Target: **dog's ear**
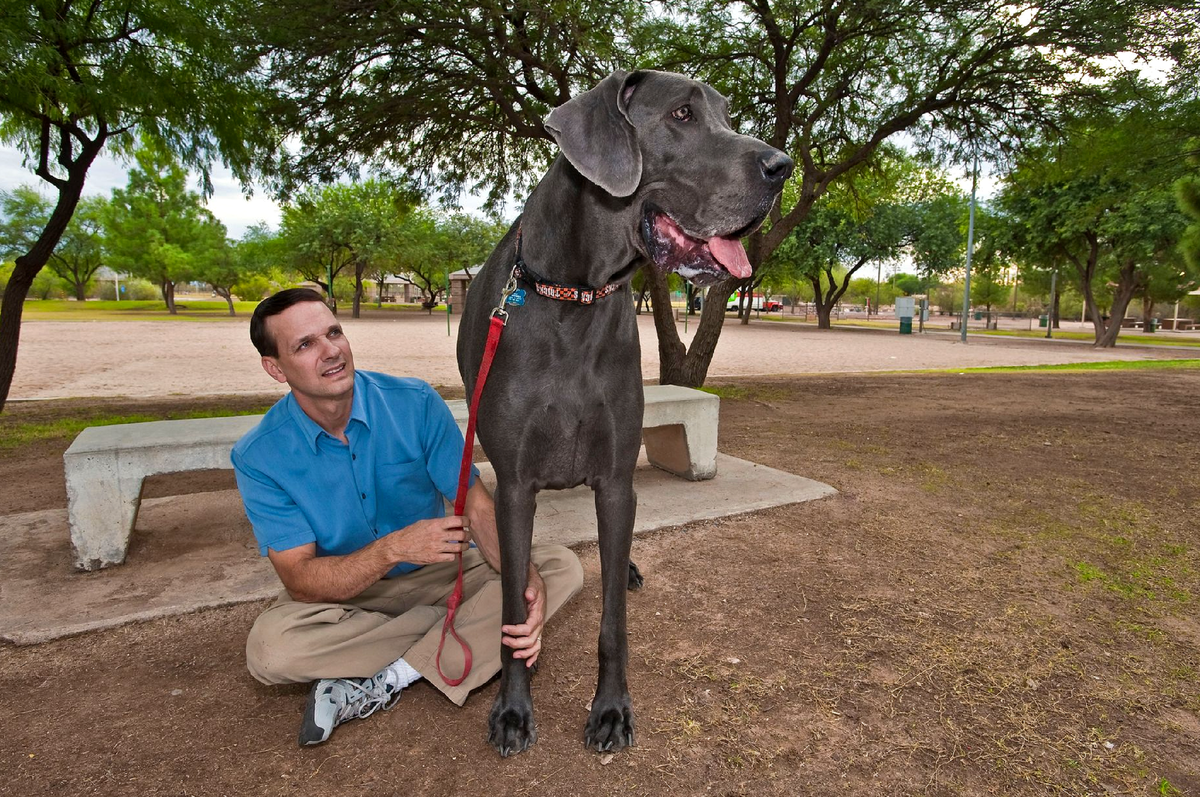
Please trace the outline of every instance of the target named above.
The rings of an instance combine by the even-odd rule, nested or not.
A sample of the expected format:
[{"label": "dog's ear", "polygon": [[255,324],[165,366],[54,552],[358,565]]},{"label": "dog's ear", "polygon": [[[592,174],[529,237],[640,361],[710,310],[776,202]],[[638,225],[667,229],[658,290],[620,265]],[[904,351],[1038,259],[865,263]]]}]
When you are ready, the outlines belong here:
[{"label": "dog's ear", "polygon": [[642,162],[635,129],[624,112],[636,86],[646,73],[617,71],[592,88],[553,110],[543,124],[556,141],[567,160],[586,178],[617,198],[627,196],[636,190],[641,178]]}]

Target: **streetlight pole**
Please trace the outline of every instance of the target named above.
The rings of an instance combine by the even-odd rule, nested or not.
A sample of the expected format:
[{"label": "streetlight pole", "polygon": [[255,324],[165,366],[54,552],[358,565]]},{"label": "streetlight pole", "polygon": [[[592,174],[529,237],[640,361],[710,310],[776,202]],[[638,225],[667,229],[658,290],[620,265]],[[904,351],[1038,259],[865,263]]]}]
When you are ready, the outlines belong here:
[{"label": "streetlight pole", "polygon": [[875,300],[875,310],[877,317],[879,314],[881,281],[881,276],[882,260],[877,265],[877,290]]},{"label": "streetlight pole", "polygon": [[966,257],[966,272],[964,284],[964,302],[960,332],[960,341],[965,344],[967,340],[967,324],[970,301],[970,282],[975,214],[978,165],[978,155],[974,159],[972,177],[972,188],[969,215],[969,222]]}]

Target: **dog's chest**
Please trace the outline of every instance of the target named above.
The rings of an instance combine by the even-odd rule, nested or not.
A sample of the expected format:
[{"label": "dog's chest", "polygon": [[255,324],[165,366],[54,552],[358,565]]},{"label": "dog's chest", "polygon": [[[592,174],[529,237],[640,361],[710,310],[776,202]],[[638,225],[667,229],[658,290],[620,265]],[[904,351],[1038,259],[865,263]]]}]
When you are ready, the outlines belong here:
[{"label": "dog's chest", "polygon": [[538,330],[515,328],[520,333],[504,343],[516,342],[502,362],[498,359],[487,387],[479,419],[480,437],[488,454],[497,467],[546,488],[570,487],[632,468],[640,442],[643,403],[639,351],[634,323],[632,335],[606,333],[603,325],[593,325],[588,335],[564,325],[542,324]]}]

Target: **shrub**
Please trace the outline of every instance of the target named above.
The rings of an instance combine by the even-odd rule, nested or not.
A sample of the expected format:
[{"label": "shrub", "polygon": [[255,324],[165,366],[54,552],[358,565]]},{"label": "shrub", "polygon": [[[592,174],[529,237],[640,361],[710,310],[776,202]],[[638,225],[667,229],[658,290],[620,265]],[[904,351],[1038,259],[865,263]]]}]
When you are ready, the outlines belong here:
[{"label": "shrub", "polygon": [[[161,292],[157,286],[145,279],[136,278],[120,281],[123,289],[120,299],[125,300],[152,300],[161,299]],[[114,282],[110,280],[104,280],[99,283],[97,295],[99,299],[112,301],[116,298]]]},{"label": "shrub", "polygon": [[65,298],[67,294],[59,278],[47,269],[42,269],[35,277],[28,293],[28,298],[45,300],[50,299],[60,299]]}]

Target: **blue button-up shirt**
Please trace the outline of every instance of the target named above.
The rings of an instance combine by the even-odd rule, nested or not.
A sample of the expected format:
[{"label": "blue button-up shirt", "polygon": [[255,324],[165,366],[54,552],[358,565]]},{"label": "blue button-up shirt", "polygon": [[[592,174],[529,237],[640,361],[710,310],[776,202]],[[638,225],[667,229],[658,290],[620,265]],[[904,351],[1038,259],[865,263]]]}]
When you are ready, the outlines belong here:
[{"label": "blue button-up shirt", "polygon": [[[463,446],[462,436],[445,401],[424,381],[356,370],[350,419],[345,430],[348,445],[329,435],[302,410],[291,393],[277,402],[256,426],[236,443],[231,456],[244,506],[262,555],[316,542],[317,555],[351,554],[390,532],[422,520],[445,515],[444,497],[452,502],[456,493]],[[386,574],[390,577],[417,569],[417,565],[402,563]],[[479,471],[472,469],[472,482]]]}]

